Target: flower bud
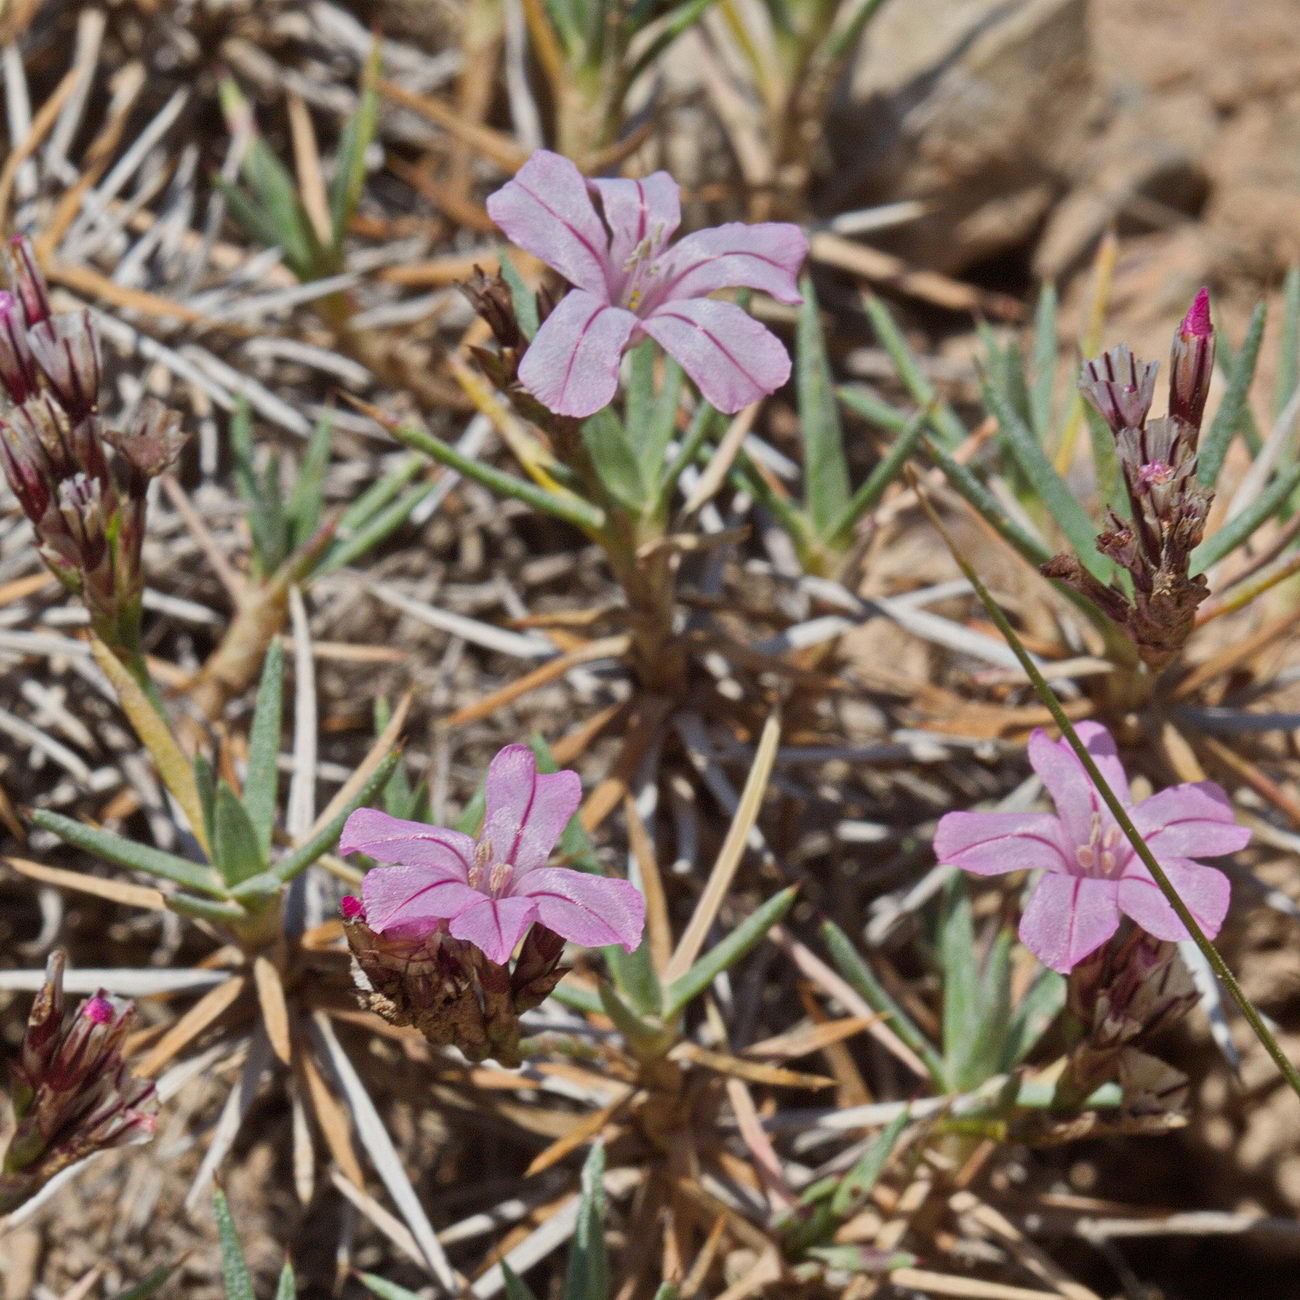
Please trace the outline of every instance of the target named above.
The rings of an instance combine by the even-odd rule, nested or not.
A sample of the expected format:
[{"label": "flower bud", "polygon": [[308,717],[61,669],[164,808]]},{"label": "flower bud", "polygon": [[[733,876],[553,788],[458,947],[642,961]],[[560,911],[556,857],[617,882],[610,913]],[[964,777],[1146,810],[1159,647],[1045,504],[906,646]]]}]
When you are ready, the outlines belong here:
[{"label": "flower bud", "polygon": [[1201,288],[1175,334],[1172,348],[1169,411],[1171,417],[1184,422],[1193,429],[1192,442],[1194,447],[1200,427],[1212,377],[1215,347],[1215,334],[1210,318],[1208,289]]},{"label": "flower bud", "polygon": [[44,279],[36,264],[34,254],[29,241],[25,236],[14,236],[10,242],[13,287],[21,304],[26,324],[28,328],[49,319],[52,314]]},{"label": "flower bud", "polygon": [[59,404],[76,423],[97,411],[101,369],[97,338],[88,312],[56,315],[31,327],[27,337],[29,348]]},{"label": "flower bud", "polygon": [[1085,398],[1099,413],[1117,436],[1126,428],[1142,427],[1152,402],[1158,367],[1156,363],[1139,363],[1125,344],[1121,344],[1101,356],[1084,364],[1078,386]]},{"label": "flower bud", "polygon": [[1134,1049],[1164,1028],[1182,1019],[1197,1000],[1194,984],[1173,943],[1160,940],[1136,928],[1125,938],[1116,937],[1071,970],[1067,995],[1069,1008],[1084,1030],[1071,1054],[1069,1071],[1081,1096],[1110,1080],[1119,1080],[1126,1088],[1126,1100],[1140,1093],[1173,1097],[1181,1094],[1177,1073]]},{"label": "flower bud", "polygon": [[55,1174],[99,1150],[148,1139],[155,1129],[157,1106],[153,1081],[133,1077],[122,1058],[122,1046],[135,1014],[131,1003],[114,999],[102,990],[82,1004],[73,1015],[65,1018],[63,989],[64,953],[55,952],[47,965],[46,979],[34,1002],[17,1064],[13,1068],[13,1102],[16,1125],[0,1168],[0,1214],[11,1211],[35,1194]]},{"label": "flower bud", "polygon": [[13,403],[22,403],[37,390],[39,380],[36,363],[28,344],[27,331],[20,304],[12,293],[0,290],[0,382]]},{"label": "flower bud", "polygon": [[180,431],[180,415],[149,395],[142,402],[133,420],[125,430],[106,430],[104,439],[117,450],[129,467],[136,491],[143,491],[148,481],[167,470],[176,460],[189,436]]}]

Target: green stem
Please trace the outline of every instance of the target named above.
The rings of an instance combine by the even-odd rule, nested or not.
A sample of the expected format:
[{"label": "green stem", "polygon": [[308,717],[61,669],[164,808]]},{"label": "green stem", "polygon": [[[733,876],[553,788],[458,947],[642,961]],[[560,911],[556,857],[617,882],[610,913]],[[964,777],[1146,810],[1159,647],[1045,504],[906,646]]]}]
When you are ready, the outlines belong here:
[{"label": "green stem", "polygon": [[1122,801],[1114,794],[1053,693],[1002,611],[976,573],[951,540],[923,495],[922,504],[985,608],[1023,667],[1041,701],[1048,709],[1126,838],[1254,1032],[1288,1085],[1300,1097],[1300,1070],[1289,1060],[1211,941],[1207,938],[1132,821]]}]

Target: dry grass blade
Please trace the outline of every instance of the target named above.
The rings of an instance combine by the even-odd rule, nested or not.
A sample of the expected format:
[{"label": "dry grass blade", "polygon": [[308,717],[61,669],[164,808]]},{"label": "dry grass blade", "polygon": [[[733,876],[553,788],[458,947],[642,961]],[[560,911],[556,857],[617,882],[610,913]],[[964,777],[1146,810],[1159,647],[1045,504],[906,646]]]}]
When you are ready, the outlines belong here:
[{"label": "dry grass blade", "polygon": [[672,947],[672,934],[668,906],[654,845],[632,795],[628,794],[624,799],[624,813],[628,829],[629,844],[639,872],[641,889],[645,899],[647,940],[652,963],[656,973],[662,975],[671,957]]},{"label": "dry grass blade", "polygon": [[235,975],[211,990],[181,1016],[136,1066],[137,1072],[148,1077],[154,1075],[223,1015],[240,997],[246,989],[248,981],[245,975]]},{"label": "dry grass blade", "polygon": [[288,1008],[283,984],[279,973],[269,959],[259,954],[253,961],[253,975],[265,1030],[275,1054],[282,1064],[289,1065],[292,1057],[292,1047]]},{"label": "dry grass blade", "polygon": [[326,806],[303,838],[304,843],[325,828],[359,792],[396,745],[406,722],[414,692],[407,692],[396,705],[388,722],[357,768]]},{"label": "dry grass blade", "polygon": [[150,753],[165,784],[181,808],[197,841],[207,855],[211,852],[206,833],[206,822],[193,768],[182,752],[170,729],[144,691],[105,643],[91,633],[89,640],[96,663],[108,678],[137,735]]},{"label": "dry grass blade", "polygon": [[630,1101],[635,1094],[630,1089],[624,1096],[578,1121],[570,1133],[559,1139],[533,1159],[525,1171],[525,1177],[531,1177],[552,1167],[572,1152],[594,1140],[601,1132]]},{"label": "dry grass blade", "polygon": [[248,1048],[248,1054],[240,1074],[225,1103],[207,1151],[185,1199],[186,1210],[192,1212],[200,1197],[205,1194],[218,1168],[228,1154],[252,1106],[261,1082],[273,1059],[272,1048],[260,1024],[254,1030]]},{"label": "dry grass blade", "polygon": [[56,868],[21,858],[7,857],[2,860],[21,875],[61,888],[74,890],[127,906],[153,911],[166,911],[166,896],[159,890],[102,877],[91,876],[82,872]]},{"label": "dry grass blade", "polygon": [[452,713],[444,722],[446,727],[456,727],[481,720],[538,688],[564,677],[575,667],[607,659],[618,659],[627,653],[632,639],[626,635],[617,635],[598,639],[559,655],[495,691]]},{"label": "dry grass blade", "polygon": [[7,214],[14,185],[21,165],[31,157],[52,128],[60,112],[78,84],[79,77],[78,68],[72,67],[62,78],[50,96],[37,112],[25,137],[12,149],[0,171],[0,229],[7,226]]},{"label": "dry grass blade", "polygon": [[1067,1293],[1025,1288],[988,1281],[906,1267],[894,1270],[888,1276],[895,1287],[908,1288],[934,1295],[961,1297],[965,1300],[1059,1300]]},{"label": "dry grass blade", "polygon": [[361,1141],[385,1186],[419,1245],[424,1263],[439,1283],[449,1291],[457,1290],[457,1280],[433,1229],[402,1166],[399,1154],[366,1088],[336,1036],[327,1016],[315,1011],[310,1020],[311,1031],[336,1077],[351,1109]]},{"label": "dry grass blade", "polygon": [[[301,1041],[295,1038],[292,1064],[300,1093],[304,1096],[319,1126],[333,1160],[337,1164],[339,1176],[357,1189],[364,1188],[365,1178],[352,1138],[352,1129],[347,1114],[329,1089],[310,1051],[298,1050]],[[420,1259],[412,1238],[412,1259]]]},{"label": "dry grass blade", "polygon": [[734,461],[751,429],[761,405],[759,401],[746,407],[735,416],[710,458],[706,467],[681,510],[681,518],[688,518],[694,514],[717,493],[725,481]]},{"label": "dry grass blade", "polygon": [[681,977],[693,964],[700,952],[725,898],[743,855],[769,780],[780,737],[779,715],[773,712],[765,723],[738,806],[711,874],[688,925],[668,965],[664,978],[669,983]]}]

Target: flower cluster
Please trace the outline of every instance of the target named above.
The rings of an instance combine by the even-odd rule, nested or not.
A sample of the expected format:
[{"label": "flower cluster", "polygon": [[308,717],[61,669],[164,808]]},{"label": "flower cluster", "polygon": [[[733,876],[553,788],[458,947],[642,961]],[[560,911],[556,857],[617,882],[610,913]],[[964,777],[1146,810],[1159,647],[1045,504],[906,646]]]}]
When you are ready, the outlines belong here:
[{"label": "flower cluster", "polygon": [[100,348],[89,312],[54,314],[29,244],[21,237],[11,243],[12,292],[0,291],[0,383],[9,401],[0,419],[0,462],[9,485],[34,528],[41,557],[66,588],[84,599],[96,632],[112,646],[135,647],[143,582],[140,558],[148,483],[173,462],[183,442],[177,415],[147,396],[129,426],[121,431],[103,428],[99,414]]},{"label": "flower cluster", "polygon": [[149,1139],[156,1125],[156,1099],[153,1081],[132,1076],[122,1057],[122,1045],[135,1015],[133,1004],[112,998],[103,989],[82,1003],[73,1015],[66,1016],[63,988],[64,954],[57,950],[48,961],[45,982],[33,1005],[18,1060],[12,1070],[12,1103],[16,1124],[0,1167],[0,1214],[10,1212],[29,1199],[57,1173],[97,1151]]},{"label": "flower cluster", "polygon": [[[1043,871],[1021,918],[1020,939],[1045,965],[1065,974],[1114,936],[1123,913],[1155,939],[1173,941],[1189,938],[1185,927],[1118,826],[1080,760],[1065,740],[1054,742],[1039,730],[1029,740],[1029,760],[1055,803],[1057,814],[952,812],[941,818],[934,841],[938,860],[981,876],[1021,870]],[[1229,881],[1222,872],[1192,859],[1230,854],[1246,846],[1251,830],[1237,824],[1225,791],[1211,782],[1180,784],[1134,804],[1111,734],[1099,724],[1084,722],[1076,730],[1111,790],[1119,797],[1139,833],[1201,929],[1211,938],[1217,934],[1229,906]]]},{"label": "flower cluster", "polygon": [[808,250],[802,230],[789,223],[729,224],[696,232],[668,247],[681,219],[679,187],[665,171],[640,179],[586,180],[571,160],[549,151],[536,151],[509,183],[488,198],[488,214],[513,242],[557,271],[574,286],[543,323],[524,356],[517,375],[522,386],[547,409],[562,416],[585,418],[610,403],[617,389],[619,361],[624,351],[649,336],[676,359],[714,408],[732,413],[780,387],[789,378],[791,361],[780,341],[739,307],[707,296],[716,290],[735,287],[757,288],[788,304],[801,302],[795,278]]},{"label": "flower cluster", "polygon": [[[361,852],[387,865],[374,868],[364,877],[361,900],[345,898],[343,908],[349,943],[368,985],[370,1007],[396,1023],[416,1025],[432,1042],[457,1045],[474,1060],[491,1054],[504,1063],[518,1063],[519,1014],[539,1003],[557,983],[564,938],[589,947],[618,944],[630,952],[639,942],[644,924],[644,899],[632,883],[545,865],[581,799],[580,780],[574,772],[539,773],[531,748],[511,744],[496,754],[486,775],[486,813],[478,836],[394,817],[377,809],[359,809],[348,818],[339,844],[343,853]],[[518,947],[514,969],[507,968]]]},{"label": "flower cluster", "polygon": [[1087,595],[1130,636],[1145,663],[1158,670],[1173,660],[1192,631],[1197,607],[1209,594],[1204,575],[1189,575],[1190,554],[1201,541],[1213,493],[1197,481],[1197,444],[1213,367],[1214,337],[1207,290],[1202,289],[1176,332],[1172,350],[1169,413],[1164,419],[1147,419],[1154,392],[1157,364],[1139,362],[1124,344],[1084,365],[1079,390],[1108,424],[1114,436],[1129,507],[1128,520],[1110,510],[1106,529],[1097,537],[1097,547],[1132,576],[1132,598],[1116,587],[1101,584],[1072,555],[1059,555],[1042,567],[1046,575],[1061,579]]}]

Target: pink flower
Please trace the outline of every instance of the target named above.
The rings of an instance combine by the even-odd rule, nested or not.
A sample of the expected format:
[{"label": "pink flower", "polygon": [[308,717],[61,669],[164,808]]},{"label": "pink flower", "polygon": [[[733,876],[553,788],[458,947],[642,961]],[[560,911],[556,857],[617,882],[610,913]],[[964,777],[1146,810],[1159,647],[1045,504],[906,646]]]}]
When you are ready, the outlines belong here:
[{"label": "pink flower", "polygon": [[633,883],[544,865],[581,800],[580,780],[574,771],[538,774],[534,753],[524,744],[503,747],[490,764],[486,782],[486,815],[477,839],[461,832],[396,818],[376,809],[360,808],[347,819],[340,841],[341,853],[361,852],[390,865],[373,869],[365,876],[362,889],[365,921],[372,931],[429,935],[445,919],[451,936],[474,944],[493,962],[503,966],[533,922],[588,948],[619,943],[629,952],[639,943],[644,923],[644,901]]},{"label": "pink flower", "polygon": [[[670,352],[717,410],[732,413],[780,387],[790,376],[790,359],[784,347],[771,333],[735,305],[706,297],[717,289],[743,286],[758,289],[785,303],[800,303],[795,277],[808,249],[800,228],[789,223],[729,224],[689,234],[668,251],[667,244],[680,223],[679,186],[662,170],[642,180],[585,180],[571,160],[549,151],[538,151],[487,203],[489,215],[512,241],[556,270],[575,286],[544,322],[520,364],[519,381],[541,403],[561,416],[587,417],[610,403],[617,389],[621,353],[648,335]],[[597,194],[604,220],[591,200]]]},{"label": "pink flower", "polygon": [[[1022,917],[1019,938],[1046,965],[1063,974],[1116,933],[1122,912],[1157,939],[1173,941],[1188,938],[1186,929],[1120,830],[1067,741],[1054,742],[1039,730],[1029,738],[1029,761],[1053,798],[1058,814],[953,812],[942,817],[934,840],[938,860],[982,876],[1021,870],[1043,870]],[[1251,831],[1237,824],[1224,790],[1210,782],[1177,785],[1133,805],[1125,773],[1108,730],[1096,723],[1083,722],[1076,731],[1191,914],[1210,938],[1217,934],[1229,905],[1229,879],[1221,872],[1191,859],[1188,854],[1213,857],[1234,852],[1249,842]]]}]

